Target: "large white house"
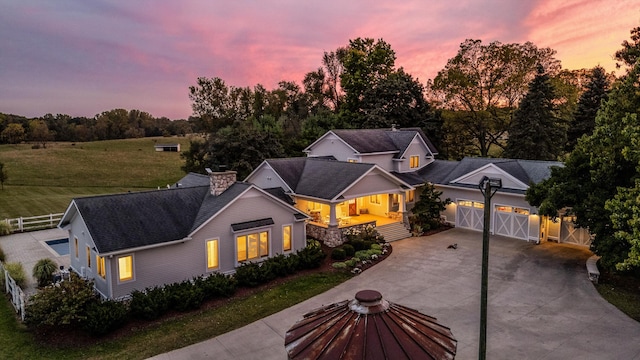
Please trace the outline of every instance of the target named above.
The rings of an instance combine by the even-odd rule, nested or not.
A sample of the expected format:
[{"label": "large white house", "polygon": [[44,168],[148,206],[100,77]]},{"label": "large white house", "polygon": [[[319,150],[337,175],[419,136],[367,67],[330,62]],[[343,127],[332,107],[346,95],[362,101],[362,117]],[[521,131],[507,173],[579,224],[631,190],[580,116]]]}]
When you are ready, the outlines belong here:
[{"label": "large white house", "polygon": [[386,129],[340,130],[329,131],[305,149],[306,157],[264,160],[243,182],[236,181],[235,172],[212,172],[208,175],[188,174],[171,189],[73,199],[58,226],[69,233],[71,268],[80,275],[94,280],[96,289],[107,298],[122,298],[133,291],[184,280],[214,272],[231,273],[245,261],[260,261],[272,256],[294,252],[305,247],[307,236],[319,239],[332,247],[344,242],[346,232],[374,225],[388,242],[410,236],[407,218],[424,185],[430,183],[453,201],[442,214],[442,219],[455,226],[482,232],[485,201],[477,185],[484,176],[502,179],[502,187],[493,197],[491,211],[491,232],[516,239],[539,242],[548,240],[589,245],[590,237],[586,230],[574,228],[570,217],[560,217],[555,219],[539,216],[536,208],[527,203],[524,195],[530,184],[539,182],[550,176],[550,168],[563,165],[557,162],[506,159],[466,158],[461,161],[436,160],[437,151],[421,129]]}]

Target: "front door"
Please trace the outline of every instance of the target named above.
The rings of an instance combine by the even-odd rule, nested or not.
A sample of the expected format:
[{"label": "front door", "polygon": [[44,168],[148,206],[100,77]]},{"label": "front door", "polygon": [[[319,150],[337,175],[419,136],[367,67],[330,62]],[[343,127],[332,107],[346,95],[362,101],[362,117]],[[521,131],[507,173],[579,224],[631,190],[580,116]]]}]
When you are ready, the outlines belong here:
[{"label": "front door", "polygon": [[356,199],[352,199],[348,201],[348,209],[349,207],[348,213],[349,211],[349,216],[356,216],[357,214],[357,206]]}]

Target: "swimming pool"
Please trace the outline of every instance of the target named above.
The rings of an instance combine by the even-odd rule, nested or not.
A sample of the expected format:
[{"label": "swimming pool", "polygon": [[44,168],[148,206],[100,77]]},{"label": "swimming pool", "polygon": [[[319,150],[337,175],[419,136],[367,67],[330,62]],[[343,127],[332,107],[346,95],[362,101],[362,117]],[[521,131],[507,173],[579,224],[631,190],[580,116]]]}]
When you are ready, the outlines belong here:
[{"label": "swimming pool", "polygon": [[69,241],[68,237],[63,239],[49,240],[45,241],[46,244],[54,250],[57,254],[61,256],[70,254],[69,253]]}]

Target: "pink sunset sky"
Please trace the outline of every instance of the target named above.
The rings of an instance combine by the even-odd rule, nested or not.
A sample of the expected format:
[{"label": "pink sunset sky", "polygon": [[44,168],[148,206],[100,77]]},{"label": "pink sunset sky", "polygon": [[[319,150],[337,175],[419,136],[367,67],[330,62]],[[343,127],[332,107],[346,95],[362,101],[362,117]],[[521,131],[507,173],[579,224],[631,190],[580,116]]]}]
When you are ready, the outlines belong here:
[{"label": "pink sunset sky", "polygon": [[272,90],[282,80],[301,82],[305,74],[319,68],[323,51],[332,51],[358,37],[384,39],[397,52],[396,66],[403,68],[424,83],[435,76],[457,52],[460,44],[467,38],[481,39],[485,44],[496,40],[504,43],[533,41],[538,47],[552,47],[566,69],[591,68],[599,64],[609,71],[616,70],[613,55],[623,40],[630,38],[629,31],[640,24],[640,0],[529,0],[387,1],[341,0],[310,1],[290,0],[256,1],[241,0],[231,1],[160,1],[0,0],[0,112],[35,117],[49,113],[91,117],[100,112],[117,108],[137,109],[173,119],[186,118],[192,114],[187,88],[195,84],[197,77],[221,77],[228,85],[252,87],[259,83]]}]

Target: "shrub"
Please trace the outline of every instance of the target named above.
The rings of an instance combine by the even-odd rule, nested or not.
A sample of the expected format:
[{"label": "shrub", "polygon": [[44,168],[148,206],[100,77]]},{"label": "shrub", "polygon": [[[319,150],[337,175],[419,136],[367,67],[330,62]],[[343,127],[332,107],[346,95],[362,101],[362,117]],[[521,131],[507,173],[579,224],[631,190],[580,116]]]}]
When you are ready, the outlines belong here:
[{"label": "shrub", "polygon": [[365,250],[365,244],[364,240],[360,239],[354,239],[350,241],[351,246],[353,247],[356,252],[361,250]]},{"label": "shrub", "polygon": [[48,325],[51,326],[61,326],[66,325],[75,326],[83,324],[87,317],[87,311],[89,304],[99,301],[94,291],[92,281],[84,280],[74,273],[71,272],[69,281],[64,281],[55,285],[45,287],[36,294],[31,297],[28,305],[25,311],[26,316],[25,320],[28,324],[36,326]]},{"label": "shrub", "polygon": [[[0,235],[8,235],[12,232],[12,228],[10,224],[6,221],[0,221]],[[1,261],[5,261],[2,259],[0,259]]]},{"label": "shrub", "polygon": [[355,258],[361,261],[368,260],[370,259],[370,255],[368,250],[359,250],[361,251],[356,251],[354,258]]},{"label": "shrub", "polygon": [[182,312],[197,309],[201,306],[204,301],[204,293],[202,289],[196,286],[191,281],[187,280],[179,283],[175,283],[165,286],[165,290],[169,301],[169,308]]},{"label": "shrub", "polygon": [[120,327],[128,321],[128,311],[127,307],[124,303],[110,300],[91,302],[87,308],[87,318],[82,324],[82,328],[94,336],[101,336],[110,332]]},{"label": "shrub", "polygon": [[250,262],[247,262],[236,268],[235,277],[237,281],[239,286],[250,287],[255,287],[259,285],[263,282],[262,273],[259,264]]},{"label": "shrub", "polygon": [[19,287],[23,288],[26,284],[27,278],[23,267],[21,263],[17,262],[11,263],[5,263],[4,265],[5,269],[8,273],[14,280]]},{"label": "shrub", "polygon": [[314,240],[307,245],[308,246],[298,252],[297,255],[299,259],[299,269],[310,269],[319,267],[326,256],[318,242]]},{"label": "shrub", "polygon": [[4,291],[5,287],[5,272],[3,267],[1,265],[0,268],[0,292]]},{"label": "shrub", "polygon": [[355,267],[357,264],[358,261],[355,257],[344,262],[345,264],[346,265],[350,267]]},{"label": "shrub", "polygon": [[4,252],[0,246],[0,262],[4,262],[5,260],[5,256]]},{"label": "shrub", "polygon": [[200,277],[195,280],[195,285],[202,289],[205,299],[211,299],[217,297],[229,297],[234,294],[237,286],[237,280],[232,276],[219,273],[215,273],[205,277]]},{"label": "shrub", "polygon": [[347,244],[343,244],[342,247],[344,250],[347,257],[352,257],[355,253],[355,249],[351,244],[345,243]]},{"label": "shrub", "polygon": [[332,267],[336,269],[346,269],[347,266],[348,265],[343,262],[336,262],[332,264]]},{"label": "shrub", "polygon": [[372,241],[367,240],[365,241],[364,242],[364,249],[362,250],[367,250],[371,248],[371,246],[375,243]]},{"label": "shrub", "polygon": [[375,243],[371,245],[371,249],[378,250],[382,250],[382,246],[379,244]]},{"label": "shrub", "polygon": [[36,279],[39,287],[43,287],[51,283],[53,279],[53,274],[57,271],[58,265],[52,260],[48,258],[43,258],[38,261],[34,266],[32,272],[33,277]]},{"label": "shrub", "polygon": [[334,248],[331,253],[331,259],[336,260],[342,260],[346,259],[346,252],[343,248],[337,247],[339,248]]},{"label": "shrub", "polygon": [[131,315],[137,318],[149,320],[154,320],[165,314],[169,308],[169,298],[167,293],[164,288],[158,287],[148,288],[143,292],[136,290],[131,293],[131,299],[129,304]]}]

